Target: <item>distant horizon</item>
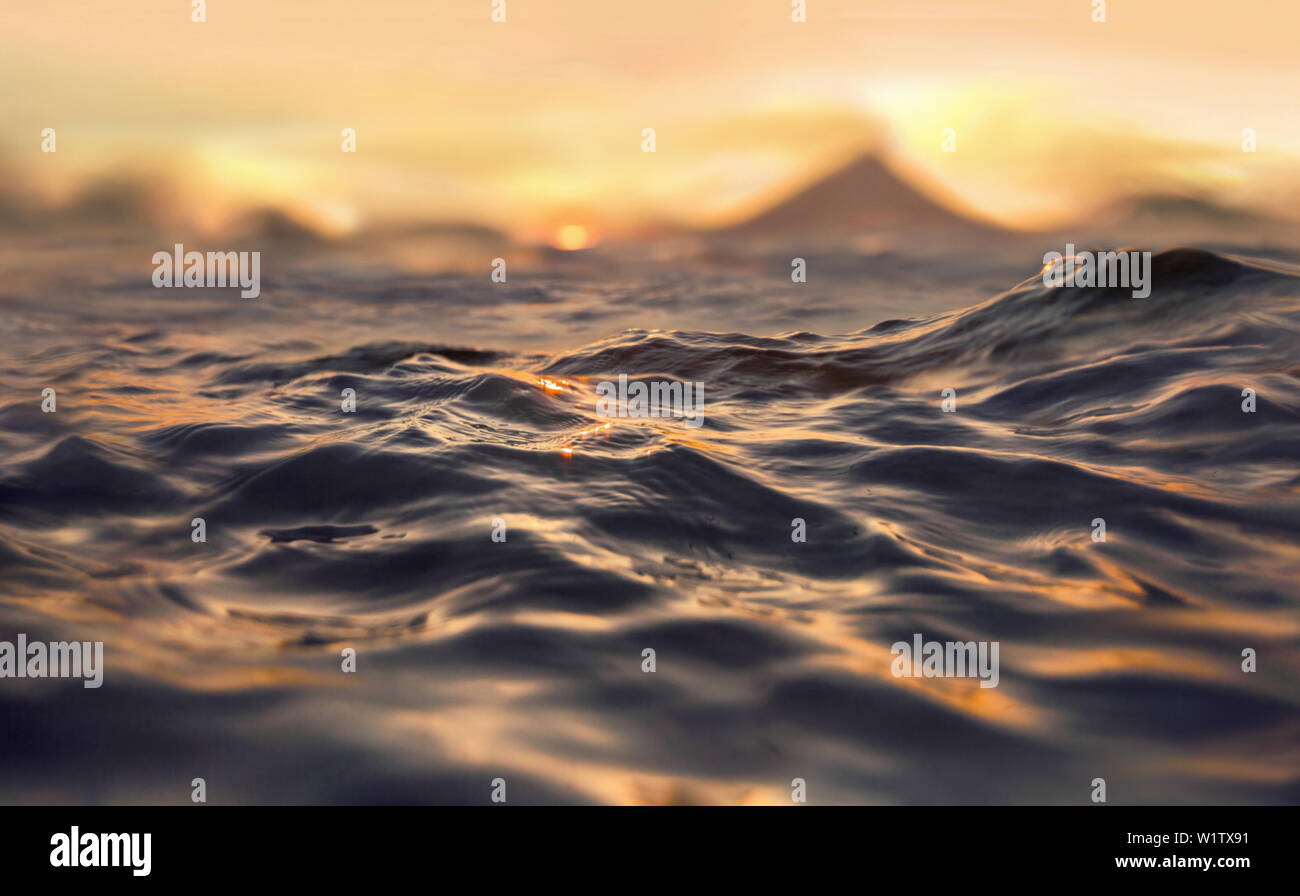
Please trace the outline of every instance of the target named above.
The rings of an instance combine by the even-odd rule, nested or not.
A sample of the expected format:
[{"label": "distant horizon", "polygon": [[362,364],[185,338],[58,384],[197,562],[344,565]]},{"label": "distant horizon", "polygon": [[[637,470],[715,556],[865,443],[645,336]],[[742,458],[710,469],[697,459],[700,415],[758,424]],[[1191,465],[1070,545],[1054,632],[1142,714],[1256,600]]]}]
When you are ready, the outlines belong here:
[{"label": "distant horizon", "polygon": [[[1033,226],[994,218],[969,205],[935,182],[919,179],[878,147],[865,147],[821,166],[811,166],[708,222],[661,219],[634,222],[607,230],[601,215],[591,210],[552,214],[547,227],[513,229],[485,217],[424,215],[351,222],[345,228],[318,209],[296,204],[232,206],[220,218],[187,217],[186,210],[166,201],[174,182],[137,174],[112,174],[80,185],[65,195],[40,197],[18,191],[0,192],[0,205],[22,229],[36,231],[74,222],[78,230],[98,223],[116,228],[171,229],[198,236],[223,237],[260,225],[280,228],[282,237],[293,235],[330,242],[431,230],[477,236],[524,245],[550,244],[558,248],[589,248],[607,240],[626,243],[659,236],[704,236],[746,232],[752,225],[866,164],[877,163],[901,191],[935,206],[956,221],[1008,235],[1043,235],[1092,226],[1091,217],[1101,210],[1114,214],[1123,209],[1148,210],[1152,204],[1182,204],[1210,214],[1232,215],[1229,225],[1238,226],[1243,216],[1271,224],[1300,225],[1300,219],[1279,214],[1273,209],[1237,205],[1206,191],[1141,190],[1113,195],[1103,206],[1061,211],[1057,223]],[[564,229],[592,230],[592,242],[576,246],[562,246]],[[892,230],[888,224],[842,232],[843,236]],[[881,208],[892,210],[897,203],[882,202]]]},{"label": "distant horizon", "polygon": [[[250,212],[273,209],[314,233],[335,237],[412,222],[463,221],[499,229],[524,242],[547,242],[564,226],[620,237],[666,228],[707,229],[742,220],[872,148],[920,191],[1009,230],[1051,230],[1127,197],[1147,194],[1188,196],[1292,220],[1300,200],[1299,62],[1287,36],[1300,30],[1300,8],[1247,2],[1226,15],[1212,0],[1193,0],[1172,13],[1155,0],[1114,3],[1104,24],[1091,21],[1088,2],[1046,8],[1032,0],[924,0],[899,11],[889,4],[823,0],[810,5],[806,23],[794,23],[783,1],[769,10],[732,0],[700,9],[682,0],[615,8],[598,0],[570,0],[545,7],[518,0],[503,24],[467,10],[435,10],[413,1],[388,3],[379,17],[335,1],[264,8],[247,0],[226,0],[198,27],[183,4],[170,16],[131,0],[111,8],[55,6],[26,13],[0,40],[0,75],[17,88],[0,98],[0,161],[10,200],[51,209],[98,185],[143,182],[162,195],[162,219],[216,233]],[[58,152],[41,152],[44,130],[57,132]],[[655,152],[643,152],[642,133],[655,129]],[[340,151],[345,128],[355,135],[355,152]],[[174,64],[170,80],[153,77],[157,64]]]}]

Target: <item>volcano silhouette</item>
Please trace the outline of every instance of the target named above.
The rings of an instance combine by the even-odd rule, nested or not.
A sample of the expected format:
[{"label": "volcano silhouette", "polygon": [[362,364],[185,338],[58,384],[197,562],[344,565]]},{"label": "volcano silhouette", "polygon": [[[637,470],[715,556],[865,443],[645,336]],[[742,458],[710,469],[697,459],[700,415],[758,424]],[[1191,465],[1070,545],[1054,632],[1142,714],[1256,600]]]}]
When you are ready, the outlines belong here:
[{"label": "volcano silhouette", "polygon": [[722,229],[721,234],[739,236],[849,236],[882,231],[917,231],[938,232],[952,236],[998,234],[1001,228],[964,215],[928,197],[892,172],[876,154],[867,154],[804,188],[748,220]]}]

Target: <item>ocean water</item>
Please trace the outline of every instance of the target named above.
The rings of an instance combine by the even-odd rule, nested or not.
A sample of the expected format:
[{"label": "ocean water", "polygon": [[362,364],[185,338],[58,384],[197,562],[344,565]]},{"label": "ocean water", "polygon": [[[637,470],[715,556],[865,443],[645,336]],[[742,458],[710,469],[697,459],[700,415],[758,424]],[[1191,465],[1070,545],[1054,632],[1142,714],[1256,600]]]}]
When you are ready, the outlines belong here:
[{"label": "ocean water", "polygon": [[[1116,289],[1044,289],[1033,256],[830,252],[810,258],[808,284],[791,284],[787,259],[716,246],[680,259],[635,249],[533,258],[496,286],[483,274],[417,274],[368,265],[264,259],[261,298],[218,289],[152,289],[146,251],[72,245],[4,258],[11,274],[0,294],[0,639],[103,640],[105,682],[0,679],[0,801],[186,804],[199,776],[212,803],[486,803],[499,777],[511,803],[790,803],[791,780],[804,778],[809,803],[1088,803],[1098,777],[1112,803],[1298,803],[1300,788],[1300,279],[1285,261],[1182,248],[1156,254],[1149,299]],[[705,423],[597,417],[595,385],[620,375],[703,383]],[[923,638],[999,643],[998,687],[960,678],[895,678],[891,644]],[[56,390],[57,412],[41,412],[44,388]],[[356,413],[341,412],[342,390],[355,389]],[[356,672],[341,671],[343,649],[356,650]],[[193,519],[205,520],[206,542],[191,540]]]}]

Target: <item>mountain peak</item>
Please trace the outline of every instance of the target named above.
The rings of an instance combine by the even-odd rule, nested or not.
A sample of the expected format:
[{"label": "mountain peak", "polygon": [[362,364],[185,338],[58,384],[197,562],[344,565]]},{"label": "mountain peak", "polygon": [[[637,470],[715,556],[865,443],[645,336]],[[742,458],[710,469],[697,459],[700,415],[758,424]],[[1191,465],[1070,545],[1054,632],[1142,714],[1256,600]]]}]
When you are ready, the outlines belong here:
[{"label": "mountain peak", "polygon": [[966,216],[931,199],[893,172],[877,154],[869,153],[858,157],[847,165],[805,186],[754,217],[724,229],[727,234],[746,236],[805,235],[855,236],[869,232],[919,230],[970,233],[993,233],[999,228]]}]

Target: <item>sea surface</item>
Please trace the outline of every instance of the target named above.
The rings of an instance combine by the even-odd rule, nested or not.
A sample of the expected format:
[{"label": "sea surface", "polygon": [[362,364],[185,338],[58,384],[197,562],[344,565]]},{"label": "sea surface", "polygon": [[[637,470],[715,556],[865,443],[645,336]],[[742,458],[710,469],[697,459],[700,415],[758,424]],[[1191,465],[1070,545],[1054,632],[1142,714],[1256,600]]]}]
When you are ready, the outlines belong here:
[{"label": "sea surface", "polygon": [[[211,803],[488,803],[497,777],[513,803],[791,803],[792,779],[803,778],[809,803],[1088,804],[1101,777],[1110,803],[1300,803],[1300,269],[1286,259],[1185,248],[1157,253],[1149,299],[1118,289],[1045,289],[1036,254],[832,250],[808,256],[808,283],[791,283],[789,257],[714,245],[678,254],[633,248],[525,257],[496,285],[487,270],[432,273],[331,258],[263,255],[261,298],[241,299],[237,290],[152,288],[152,250],[73,241],[0,250],[0,639],[103,640],[104,686],[57,680],[0,679],[0,802],[187,803],[199,777]],[[620,375],[703,383],[705,423],[597,417],[595,385]],[[999,642],[1000,684],[893,676],[891,644],[924,639]],[[57,411],[41,412],[45,388],[55,389]],[[343,389],[355,389],[356,412],[342,412]],[[356,650],[356,672],[342,671],[344,648]]]}]

